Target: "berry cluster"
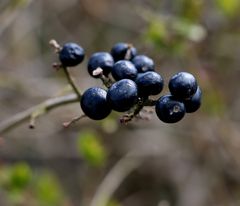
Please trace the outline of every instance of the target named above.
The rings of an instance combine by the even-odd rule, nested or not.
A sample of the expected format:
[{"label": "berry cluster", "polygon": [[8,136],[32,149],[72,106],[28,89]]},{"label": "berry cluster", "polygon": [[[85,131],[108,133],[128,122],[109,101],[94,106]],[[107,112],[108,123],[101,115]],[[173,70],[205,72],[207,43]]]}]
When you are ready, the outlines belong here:
[{"label": "berry cluster", "polygon": [[[155,101],[150,98],[151,95],[157,95],[163,90],[164,82],[162,76],[155,71],[155,65],[152,59],[145,55],[139,55],[136,48],[130,44],[124,43],[117,43],[112,48],[110,52],[97,52],[91,55],[89,59],[87,68],[90,76],[101,79],[107,89],[97,87],[93,87],[86,90],[81,97],[80,104],[85,115],[94,120],[100,120],[105,118],[110,114],[112,110],[119,112],[127,112],[122,116],[121,121],[126,123],[135,117],[141,118],[141,112],[145,106],[155,106],[155,111],[159,119],[166,123],[174,123],[179,121],[184,117],[185,113],[191,113],[196,111],[201,105],[201,91],[194,76],[186,72],[181,72],[174,75],[170,80],[168,85],[170,94],[162,96]],[[70,67],[75,66],[82,62],[85,56],[84,49],[80,46],[74,43],[68,43],[59,49],[59,57],[62,67]]]}]

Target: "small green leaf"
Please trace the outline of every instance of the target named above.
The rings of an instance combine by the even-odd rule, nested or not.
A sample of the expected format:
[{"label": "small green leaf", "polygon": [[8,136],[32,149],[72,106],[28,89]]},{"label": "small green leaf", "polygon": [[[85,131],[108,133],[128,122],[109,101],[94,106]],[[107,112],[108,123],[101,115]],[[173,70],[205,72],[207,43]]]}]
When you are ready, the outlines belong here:
[{"label": "small green leaf", "polygon": [[32,172],[30,166],[25,163],[21,162],[23,163],[18,163],[12,166],[10,172],[10,183],[9,187],[12,189],[22,190],[23,189],[28,185],[31,180],[32,176]]},{"label": "small green leaf", "polygon": [[145,39],[151,43],[152,43],[156,45],[161,47],[165,47],[168,40],[169,35],[167,30],[166,25],[163,21],[152,19],[154,20],[151,20],[145,34]]},{"label": "small green leaf", "polygon": [[95,166],[101,166],[105,163],[106,159],[106,151],[102,143],[97,135],[93,131],[89,130],[90,131],[85,131],[80,133],[78,137],[78,140],[77,145],[80,153],[83,157],[90,165]]},{"label": "small green leaf", "polygon": [[239,13],[240,3],[240,1],[238,0],[217,0],[217,4],[221,11],[226,15],[230,17],[235,15]]},{"label": "small green leaf", "polygon": [[61,190],[59,183],[55,177],[51,174],[46,172],[46,173],[41,174],[36,181],[35,186],[35,193],[38,200],[41,204],[39,205],[45,206],[60,205],[61,201],[62,201],[63,193]]},{"label": "small green leaf", "polygon": [[119,204],[115,199],[114,201],[113,199],[109,201],[107,205],[108,206],[120,206],[120,202]]},{"label": "small green leaf", "polygon": [[179,0],[181,1],[177,1],[176,4],[178,3],[178,8],[182,8],[181,11],[181,16],[185,18],[189,19],[193,21],[198,21],[201,17],[202,11],[204,8],[204,0]]},{"label": "small green leaf", "polygon": [[11,2],[10,3],[12,8],[24,7],[25,6],[31,1],[29,0],[11,0]]},{"label": "small green leaf", "polygon": [[205,28],[198,24],[193,23],[184,19],[180,19],[179,17],[179,19],[173,22],[173,28],[177,34],[182,36],[185,38],[194,42],[199,42],[203,40],[206,36],[207,34]]}]

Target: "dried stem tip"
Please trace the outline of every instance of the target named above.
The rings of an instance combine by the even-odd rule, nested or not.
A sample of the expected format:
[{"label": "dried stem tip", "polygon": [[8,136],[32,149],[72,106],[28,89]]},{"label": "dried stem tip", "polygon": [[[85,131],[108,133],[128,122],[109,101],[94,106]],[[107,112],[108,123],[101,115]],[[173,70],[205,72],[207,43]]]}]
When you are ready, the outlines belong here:
[{"label": "dried stem tip", "polygon": [[49,41],[49,44],[54,48],[56,53],[59,53],[62,48],[61,47],[56,40],[53,39]]},{"label": "dried stem tip", "polygon": [[128,44],[128,48],[126,54],[125,53],[125,58],[126,60],[130,60],[131,58],[131,50],[133,46],[132,44]]},{"label": "dried stem tip", "polygon": [[92,74],[94,75],[92,76],[96,76],[104,74],[103,73],[103,72],[102,68],[98,67],[98,68],[94,70]]},{"label": "dried stem tip", "polygon": [[63,125],[63,127],[67,128],[74,123],[75,123],[83,118],[87,117],[85,116],[87,115],[82,115],[80,116],[74,117],[73,119],[67,122],[65,122],[61,125]]}]

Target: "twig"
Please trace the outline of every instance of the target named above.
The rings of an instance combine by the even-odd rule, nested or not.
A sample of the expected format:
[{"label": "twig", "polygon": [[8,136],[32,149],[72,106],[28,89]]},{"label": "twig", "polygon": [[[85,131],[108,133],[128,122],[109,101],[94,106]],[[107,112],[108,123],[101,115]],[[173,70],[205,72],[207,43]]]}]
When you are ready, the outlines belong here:
[{"label": "twig", "polygon": [[113,83],[113,82],[110,78],[103,75],[101,75],[100,78],[105,86],[108,88],[110,88]]},{"label": "twig", "polygon": [[117,162],[114,166],[108,173],[106,177],[105,177],[100,185],[97,190],[90,204],[90,206],[106,206],[114,193],[126,177],[134,170],[139,167],[143,160],[142,158],[136,155],[129,153]]},{"label": "twig", "polygon": [[[36,106],[34,106],[24,111],[17,114],[2,122],[0,122],[0,134],[1,134],[18,125],[29,119],[33,114],[34,112],[39,111],[42,109],[43,113],[47,113],[49,111],[60,106],[77,102],[79,102],[79,99],[77,95],[75,94],[71,94],[67,95],[59,97],[51,98],[43,102]],[[42,114],[38,114],[37,117],[41,115]]]},{"label": "twig", "polygon": [[69,121],[63,123],[63,125],[66,129],[67,128],[71,125],[84,118],[88,116],[84,115],[81,115],[76,117],[75,117]]},{"label": "twig", "polygon": [[155,106],[158,100],[148,99],[144,102],[144,106]]},{"label": "twig", "polygon": [[[144,106],[155,106],[157,101],[157,100],[150,99],[145,97],[141,97],[143,98],[139,98],[138,102],[129,112],[122,115],[122,117],[120,117],[120,123],[122,123],[126,124],[132,120],[134,118],[138,119],[149,120],[150,118],[149,114],[153,112],[146,111],[146,109],[144,109]],[[149,115],[143,115],[143,113],[147,114]],[[141,112],[141,111],[143,111],[142,115]]]},{"label": "twig", "polygon": [[134,110],[129,110],[131,111],[123,115],[120,119],[120,123],[125,123],[125,124],[129,122],[135,117],[138,115],[139,115],[140,111],[142,110],[144,106],[146,101],[148,100],[142,98],[138,100],[138,102],[133,109]]},{"label": "twig", "polygon": [[33,112],[30,117],[30,121],[29,126],[30,129],[34,129],[35,127],[35,122],[37,118],[45,113],[46,111],[45,107],[41,106]]},{"label": "twig", "polygon": [[63,70],[67,78],[67,79],[73,90],[76,94],[77,95],[79,100],[81,99],[81,95],[82,96],[74,82],[69,72],[67,67],[63,67]]}]

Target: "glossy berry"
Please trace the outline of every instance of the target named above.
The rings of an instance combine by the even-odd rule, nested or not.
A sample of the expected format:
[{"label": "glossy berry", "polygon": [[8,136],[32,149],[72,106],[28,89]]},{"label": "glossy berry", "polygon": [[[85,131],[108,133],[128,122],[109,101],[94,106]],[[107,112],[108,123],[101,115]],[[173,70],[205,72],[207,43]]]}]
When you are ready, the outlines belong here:
[{"label": "glossy berry", "polygon": [[187,113],[192,113],[196,111],[200,108],[201,104],[202,93],[200,87],[198,87],[196,92],[190,99],[186,100],[184,100],[184,103],[186,110]]},{"label": "glossy berry", "polygon": [[113,57],[115,62],[119,61],[120,60],[130,60],[134,58],[136,56],[137,52],[136,48],[134,48],[131,44],[125,43],[119,43],[115,44],[111,50],[111,54]]},{"label": "glossy berry", "polygon": [[124,112],[129,110],[137,101],[138,97],[137,86],[134,81],[127,79],[123,79],[119,81],[114,83],[109,89],[107,93],[107,100],[111,106],[112,109],[119,112]]},{"label": "glossy berry", "polygon": [[113,67],[112,70],[112,75],[114,79],[118,81],[118,80],[125,79],[130,79],[134,80],[137,76],[138,72],[134,65],[129,61],[127,60],[121,60],[117,62],[116,62]]},{"label": "glossy berry", "polygon": [[83,112],[84,112],[85,115],[94,120],[100,120],[106,118],[111,112],[110,106],[109,105],[106,100],[106,97],[107,93],[104,89],[97,87],[94,87],[90,88],[83,93],[80,104]]},{"label": "glossy berry", "polygon": [[169,89],[172,95],[181,100],[188,99],[192,96],[194,95],[194,94],[197,90],[198,85],[196,80],[194,76],[192,74],[185,72],[179,72],[172,77],[169,82]]},{"label": "glossy berry", "polygon": [[138,76],[135,81],[138,87],[138,90],[139,96],[143,96],[156,95],[160,93],[162,91],[163,87],[164,84],[163,79],[158,73],[151,71],[147,72],[138,74]]},{"label": "glossy berry", "polygon": [[171,95],[164,95],[166,96],[162,96],[157,102],[155,106],[155,110],[157,115],[160,120],[166,123],[175,123],[179,121],[184,117],[185,113],[185,107],[183,103],[177,100]]},{"label": "glossy berry", "polygon": [[82,47],[75,43],[67,43],[63,45],[63,47],[59,53],[59,59],[63,66],[67,67],[71,67],[75,66],[79,64],[83,61],[85,54],[84,49]]},{"label": "glossy berry", "polygon": [[139,73],[141,73],[149,71],[154,71],[154,67],[155,67],[154,63],[152,59],[144,55],[139,55],[135,56],[132,60],[133,63],[137,69]]},{"label": "glossy berry", "polygon": [[99,75],[95,76],[93,75],[93,71],[100,67],[103,71],[103,73],[106,77],[110,73],[114,64],[114,61],[112,57],[109,53],[105,52],[96,52],[98,53],[94,53],[90,58],[88,64],[88,71],[90,75],[98,79]]}]

